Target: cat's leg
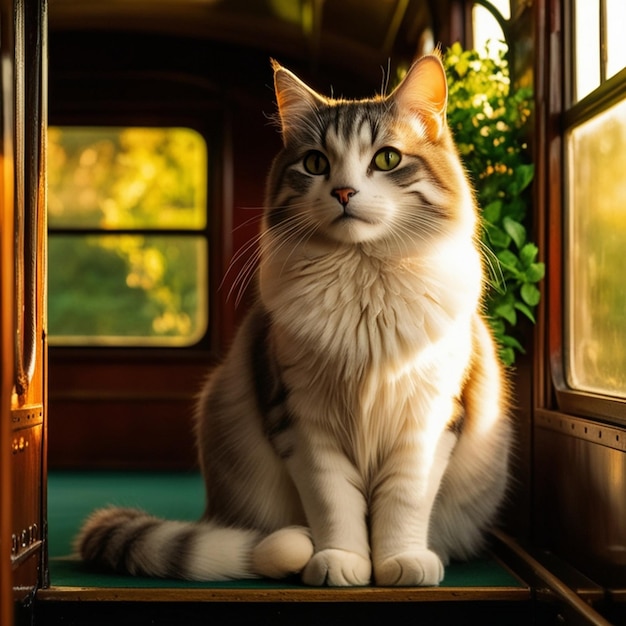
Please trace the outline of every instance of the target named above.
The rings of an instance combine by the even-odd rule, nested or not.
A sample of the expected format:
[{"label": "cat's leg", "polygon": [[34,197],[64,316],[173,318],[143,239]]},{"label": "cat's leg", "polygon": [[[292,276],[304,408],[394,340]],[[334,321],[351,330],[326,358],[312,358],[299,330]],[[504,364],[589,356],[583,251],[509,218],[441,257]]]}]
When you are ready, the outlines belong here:
[{"label": "cat's leg", "polygon": [[444,568],[440,558],[428,545],[428,533],[432,508],[452,451],[456,443],[456,435],[451,431],[445,431],[440,435],[434,454],[428,454],[428,442],[403,442],[402,449],[394,452],[393,466],[383,469],[385,473],[374,494],[371,509],[371,536],[374,576],[377,586],[423,586],[439,584],[443,578]]},{"label": "cat's leg", "polygon": [[367,510],[365,497],[358,486],[361,481],[354,466],[341,451],[327,441],[318,441],[308,436],[309,446],[300,446],[288,462],[291,474],[299,492],[311,530],[315,552],[303,572],[302,580],[309,585],[350,586],[368,585],[371,579],[368,531],[366,520]]}]

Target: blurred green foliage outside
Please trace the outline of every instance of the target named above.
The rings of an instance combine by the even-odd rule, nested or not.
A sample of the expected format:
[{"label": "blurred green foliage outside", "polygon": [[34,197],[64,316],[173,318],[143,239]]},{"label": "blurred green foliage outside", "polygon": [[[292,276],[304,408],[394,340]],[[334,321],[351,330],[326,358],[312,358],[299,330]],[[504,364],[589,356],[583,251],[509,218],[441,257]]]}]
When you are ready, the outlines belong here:
[{"label": "blurred green foliage outside", "polygon": [[208,254],[206,237],[207,151],[204,139],[193,130],[182,128],[110,128],[54,127],[49,130],[48,155],[49,291],[48,324],[51,343],[82,345],[189,345],[201,338],[207,327],[207,290]]}]

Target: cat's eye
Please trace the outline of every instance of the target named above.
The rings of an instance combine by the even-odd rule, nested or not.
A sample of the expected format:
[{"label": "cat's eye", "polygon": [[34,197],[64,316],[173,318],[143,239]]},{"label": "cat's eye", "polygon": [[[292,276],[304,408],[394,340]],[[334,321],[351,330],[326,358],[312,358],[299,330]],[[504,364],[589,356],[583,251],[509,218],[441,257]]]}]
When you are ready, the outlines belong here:
[{"label": "cat's eye", "polygon": [[401,160],[401,153],[392,148],[386,147],[376,153],[373,160],[373,166],[377,169],[383,171],[389,171],[398,166]]},{"label": "cat's eye", "polygon": [[313,175],[323,175],[327,173],[330,167],[329,162],[325,155],[318,151],[314,150],[306,154],[303,163],[304,167],[307,172]]}]

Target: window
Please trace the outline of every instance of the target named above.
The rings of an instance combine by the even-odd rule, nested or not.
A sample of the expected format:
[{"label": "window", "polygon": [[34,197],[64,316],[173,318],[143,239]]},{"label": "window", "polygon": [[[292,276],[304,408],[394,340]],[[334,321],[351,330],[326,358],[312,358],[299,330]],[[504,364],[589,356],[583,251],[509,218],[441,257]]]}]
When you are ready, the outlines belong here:
[{"label": "window", "polygon": [[577,0],[572,5],[573,19],[573,55],[574,61],[573,86],[573,101],[579,101],[597,88],[605,81],[615,75],[626,66],[626,46],[623,41],[626,30],[626,3],[622,0]]},{"label": "window", "polygon": [[624,250],[626,246],[626,179],[623,174],[626,160],[626,100],[622,100],[589,120],[573,128],[567,137],[568,159],[568,198],[569,220],[567,236],[568,263],[567,292],[568,319],[567,340],[568,383],[574,388],[614,395],[626,396],[626,290],[624,282]]},{"label": "window", "polygon": [[472,28],[474,48],[479,51],[488,50],[490,56],[496,57],[502,52],[507,51],[507,45],[505,33],[503,31],[503,27],[510,18],[510,0],[491,0],[488,8],[479,2],[474,3],[472,10]]},{"label": "window", "polygon": [[202,136],[189,128],[90,127],[51,127],[48,141],[49,306],[48,313],[49,340],[52,345],[159,346],[184,346],[196,344],[206,333],[208,322],[207,145]]},{"label": "window", "polygon": [[626,158],[626,99],[624,95],[626,55],[626,42],[623,37],[626,6],[621,0],[575,0],[570,3],[572,32],[570,36],[572,61],[569,94],[570,104],[564,115],[565,186],[564,201],[564,255],[565,279],[564,302],[565,324],[563,347],[565,381],[571,390],[608,397],[626,398],[626,291],[624,280],[624,251],[626,247],[626,180],[623,175]]}]

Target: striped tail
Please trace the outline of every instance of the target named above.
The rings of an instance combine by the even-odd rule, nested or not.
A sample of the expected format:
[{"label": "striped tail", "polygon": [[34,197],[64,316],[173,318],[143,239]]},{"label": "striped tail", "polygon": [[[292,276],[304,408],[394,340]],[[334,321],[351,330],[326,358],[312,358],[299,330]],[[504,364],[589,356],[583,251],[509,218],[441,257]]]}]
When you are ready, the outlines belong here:
[{"label": "striped tail", "polygon": [[157,518],[137,509],[112,507],[94,511],[84,524],[75,541],[75,548],[85,562],[118,573],[152,577],[212,581],[259,577],[252,570],[252,551],[262,537],[257,531],[223,527],[213,522],[195,522],[171,521]]},{"label": "striped tail", "polygon": [[211,521],[190,522],[163,520],[137,509],[112,507],[94,511],[86,521],[75,540],[75,549],[85,562],[110,571],[130,575],[203,581],[220,581],[262,577],[281,578],[300,572],[308,562],[314,551],[308,528],[296,526],[282,528],[268,535],[254,530],[226,527]]}]

